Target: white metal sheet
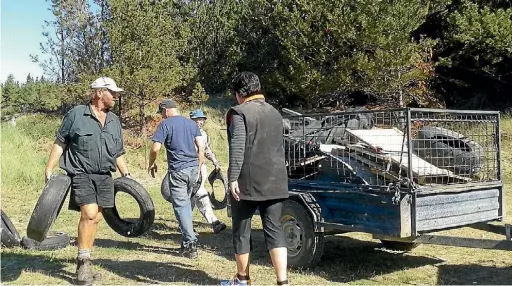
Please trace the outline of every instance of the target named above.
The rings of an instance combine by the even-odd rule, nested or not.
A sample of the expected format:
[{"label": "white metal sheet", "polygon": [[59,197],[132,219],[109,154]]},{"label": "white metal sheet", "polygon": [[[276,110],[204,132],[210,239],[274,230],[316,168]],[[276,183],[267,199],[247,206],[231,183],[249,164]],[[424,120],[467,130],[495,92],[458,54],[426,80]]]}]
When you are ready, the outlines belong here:
[{"label": "white metal sheet", "polygon": [[[359,140],[367,144],[379,153],[384,155],[401,166],[408,169],[408,143],[405,136],[404,139],[404,133],[397,129],[378,129],[356,130],[346,129],[347,132]],[[411,167],[414,174],[421,177],[428,176],[443,176],[458,177],[451,171],[439,168],[433,165],[414,154],[412,154],[412,165]]]}]

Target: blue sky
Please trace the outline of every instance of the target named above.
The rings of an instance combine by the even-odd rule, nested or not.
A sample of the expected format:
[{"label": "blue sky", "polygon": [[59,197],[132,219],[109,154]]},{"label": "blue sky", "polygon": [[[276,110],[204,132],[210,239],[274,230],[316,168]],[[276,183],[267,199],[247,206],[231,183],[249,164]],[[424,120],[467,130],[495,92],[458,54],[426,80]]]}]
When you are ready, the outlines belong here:
[{"label": "blue sky", "polygon": [[29,72],[33,77],[40,76],[44,73],[37,63],[32,62],[29,55],[41,55],[39,43],[45,41],[44,37],[42,36],[44,21],[53,19],[53,15],[47,10],[51,5],[44,0],[1,0],[1,74],[0,81],[4,82],[9,74],[13,74],[17,80],[24,82]]}]

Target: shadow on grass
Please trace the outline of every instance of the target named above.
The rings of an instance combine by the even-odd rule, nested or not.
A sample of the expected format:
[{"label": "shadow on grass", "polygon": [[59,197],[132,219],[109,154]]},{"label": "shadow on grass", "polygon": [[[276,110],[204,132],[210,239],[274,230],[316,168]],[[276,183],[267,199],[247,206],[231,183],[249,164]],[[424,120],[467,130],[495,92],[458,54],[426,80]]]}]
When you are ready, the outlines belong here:
[{"label": "shadow on grass", "polygon": [[104,259],[96,259],[95,262],[101,267],[122,277],[143,283],[153,284],[157,283],[184,282],[195,284],[203,284],[212,285],[219,284],[220,281],[212,278],[202,271],[193,269],[188,265],[174,262],[172,263],[167,263],[139,260],[123,261]]},{"label": "shadow on grass", "polygon": [[[325,250],[321,262],[317,265],[307,270],[301,270],[307,273],[320,276],[330,281],[344,283],[365,279],[369,279],[376,276],[403,270],[441,263],[443,260],[406,253],[391,252],[383,250],[380,243],[369,241],[356,239],[344,236],[331,237],[326,238]],[[218,235],[207,233],[200,233],[199,237],[199,247],[204,251],[211,252],[223,257],[234,261],[234,253],[232,243],[231,230],[227,229]],[[253,250],[251,256],[251,264],[271,266],[271,261],[267,251],[262,230],[252,230],[253,246]],[[154,231],[147,235],[153,239],[162,240],[172,240],[179,243],[181,235],[177,233],[160,233]]]},{"label": "shadow on grass", "polygon": [[3,252],[1,256],[1,282],[12,282],[18,280],[22,272],[35,272],[40,273],[60,279],[68,283],[73,284],[73,278],[74,273],[71,273],[63,269],[66,267],[65,263],[75,263],[64,259],[58,259],[41,255],[35,255],[27,253],[7,253]]},{"label": "shadow on grass", "polygon": [[[384,251],[381,244],[376,242],[356,239],[344,236],[337,237],[327,237],[324,254],[319,264],[301,272],[322,277],[333,282],[346,283],[359,280],[370,279],[378,275],[382,275],[404,270],[442,263],[443,260],[422,256],[417,256],[412,253],[403,253]],[[209,233],[199,233],[199,250],[210,252],[225,258],[234,262],[234,255],[230,228],[217,235]],[[102,247],[108,247],[179,256],[179,249],[148,246],[134,242],[122,242],[106,239],[96,239],[95,245]],[[271,267],[271,262],[266,247],[262,230],[253,230],[252,234],[253,240],[253,249],[251,257],[251,264],[267,266]],[[156,231],[151,231],[146,235],[150,239],[165,241],[172,241],[179,244],[181,240],[181,234],[174,232],[173,233]],[[157,277],[159,281],[158,271],[151,268],[157,266],[153,266],[148,269],[140,271],[137,276]],[[198,278],[192,283],[205,283],[208,281]],[[135,279],[132,272],[118,275],[128,275],[130,279]],[[180,275],[175,275],[170,282],[182,277]],[[168,276],[173,272],[167,271]],[[117,267],[114,262],[113,267]],[[185,273],[185,278],[189,274]],[[139,262],[142,264],[147,262]]]},{"label": "shadow on grass", "polygon": [[136,242],[119,241],[107,239],[96,239],[94,243],[96,247],[109,248],[115,248],[127,250],[138,251],[145,251],[150,252],[156,254],[162,254],[167,255],[180,256],[179,252],[180,248],[179,247],[173,248],[157,247],[149,245],[146,245]]},{"label": "shadow on grass", "polygon": [[460,285],[475,285],[479,284],[492,285],[510,285],[512,282],[512,266],[500,268],[488,266],[484,266],[471,264],[472,265],[443,265],[439,266],[438,279],[437,285],[445,285],[449,284]]},{"label": "shadow on grass", "polygon": [[314,275],[318,275],[330,281],[335,282],[346,283],[359,280],[370,279],[378,275],[383,275],[399,271],[437,264],[443,262],[443,260],[422,256],[416,256],[412,253],[391,252],[382,249],[382,244],[376,242],[364,240],[360,240],[344,236],[331,236],[326,238],[326,242],[322,259],[316,267],[305,271]]}]

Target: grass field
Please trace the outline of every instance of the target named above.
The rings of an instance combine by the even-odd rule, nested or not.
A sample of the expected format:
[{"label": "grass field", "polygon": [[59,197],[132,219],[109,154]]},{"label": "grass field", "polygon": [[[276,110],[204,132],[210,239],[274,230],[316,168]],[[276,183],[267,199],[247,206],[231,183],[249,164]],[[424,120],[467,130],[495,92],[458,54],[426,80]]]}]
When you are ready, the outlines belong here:
[{"label": "grass field", "polygon": [[[231,277],[235,270],[229,223],[225,210],[215,212],[217,216],[228,224],[228,230],[218,235],[212,234],[210,228],[196,210],[194,214],[194,223],[199,235],[200,244],[199,259],[191,261],[178,255],[180,237],[171,206],[160,196],[160,184],[165,168],[163,151],[159,156],[160,177],[156,179],[149,177],[144,171],[150,144],[148,140],[138,148],[128,148],[127,159],[133,176],[149,190],[155,204],[156,216],[154,225],[146,235],[136,238],[125,238],[112,231],[105,223],[101,224],[92,254],[96,267],[103,275],[102,284],[156,284],[160,283],[191,284],[219,284],[219,280]],[[512,252],[427,245],[423,245],[408,253],[393,252],[382,249],[381,244],[369,235],[359,232],[327,238],[326,251],[320,264],[315,268],[305,271],[290,270],[289,276],[291,284],[325,284],[329,283],[372,284],[512,284]],[[25,232],[30,216],[44,185],[43,178],[44,168],[52,143],[52,138],[61,118],[47,118],[41,114],[20,118],[16,129],[2,124],[1,143],[1,207],[9,216],[22,236]],[[72,284],[77,249],[74,240],[79,216],[77,212],[63,210],[53,226],[53,230],[68,232],[73,238],[72,246],[56,251],[31,251],[18,248],[1,250],[1,282],[8,284]],[[264,245],[259,218],[255,218],[254,246],[252,277],[255,284],[275,284],[273,271]],[[503,158],[507,196],[508,220],[510,224],[512,213],[512,172],[510,168],[512,160],[512,120],[508,119],[503,121]],[[225,168],[227,160],[226,136],[221,121],[222,112],[208,109],[210,118],[207,128],[212,138],[214,149]],[[461,228],[444,233],[460,236],[501,239],[498,235],[469,228]],[[128,197],[120,197],[117,203],[125,216],[136,216],[138,211]]]}]

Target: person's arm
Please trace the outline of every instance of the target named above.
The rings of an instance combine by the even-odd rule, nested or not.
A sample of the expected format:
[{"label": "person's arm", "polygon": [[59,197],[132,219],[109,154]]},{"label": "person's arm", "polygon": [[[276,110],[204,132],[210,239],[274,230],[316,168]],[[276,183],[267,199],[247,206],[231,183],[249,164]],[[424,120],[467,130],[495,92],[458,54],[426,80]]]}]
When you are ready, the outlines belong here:
[{"label": "person's arm", "polygon": [[194,122],[193,126],[194,130],[193,132],[194,138],[194,142],[198,156],[199,160],[199,174],[201,169],[201,168],[204,163],[205,159],[204,154],[204,146],[205,148],[203,141],[201,140],[202,134],[200,129]]},{"label": "person's arm", "polygon": [[156,162],[157,156],[161,148],[162,144],[158,142],[153,142],[149,157],[149,162],[148,173],[154,178],[157,171],[157,166],[155,162]]},{"label": "person's arm", "polygon": [[116,164],[119,171],[122,176],[125,176],[130,177],[129,171],[125,160],[124,155],[122,155],[116,158]]},{"label": "person's arm", "polygon": [[244,159],[245,147],[246,136],[246,132],[245,123],[242,116],[236,113],[233,113],[231,120],[230,130],[229,155],[228,180],[229,184],[229,188],[235,200],[240,200],[239,196],[240,192],[237,181],[240,174]]},{"label": "person's arm", "polygon": [[148,173],[154,178],[157,171],[157,166],[156,161],[159,150],[160,151],[162,144],[165,140],[167,136],[167,129],[163,123],[160,123],[152,139],[153,142],[149,157]]},{"label": "person's arm", "polygon": [[211,147],[209,139],[209,137],[205,132],[206,136],[206,140],[205,144],[204,153],[205,158],[211,161],[214,165],[216,169],[220,169],[220,165]]},{"label": "person's arm", "polygon": [[45,168],[45,183],[48,181],[56,165],[63,153],[65,148],[66,148],[66,144],[62,142],[58,139],[56,139],[52,147],[50,154],[49,159]]},{"label": "person's arm", "polygon": [[232,120],[230,128],[231,138],[229,144],[229,158],[228,177],[228,181],[231,182],[237,181],[240,174],[244,159],[245,148],[246,138],[246,130],[244,121],[242,116],[236,113],[232,114]]},{"label": "person's arm", "polygon": [[48,181],[57,163],[64,152],[70,139],[70,131],[72,126],[74,122],[74,113],[68,112],[64,117],[60,127],[59,128],[56,133],[55,140],[50,153],[48,161],[45,168],[45,183]]},{"label": "person's arm", "polygon": [[129,171],[127,166],[126,161],[124,156],[126,152],[124,148],[124,142],[122,132],[121,124],[119,122],[119,131],[117,135],[119,139],[119,140],[116,141],[118,145],[117,148],[119,150],[116,155],[116,164],[121,176],[125,176],[130,177]]}]

